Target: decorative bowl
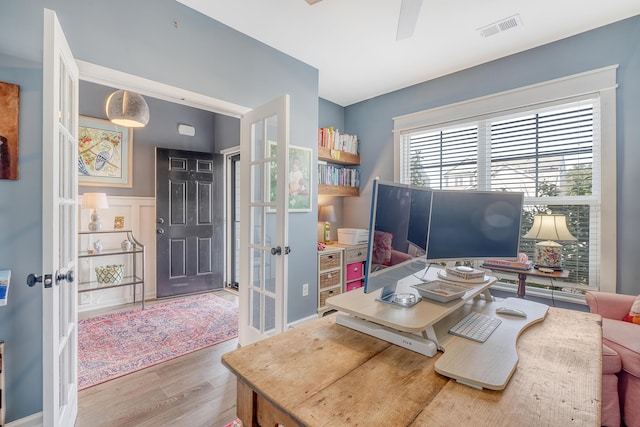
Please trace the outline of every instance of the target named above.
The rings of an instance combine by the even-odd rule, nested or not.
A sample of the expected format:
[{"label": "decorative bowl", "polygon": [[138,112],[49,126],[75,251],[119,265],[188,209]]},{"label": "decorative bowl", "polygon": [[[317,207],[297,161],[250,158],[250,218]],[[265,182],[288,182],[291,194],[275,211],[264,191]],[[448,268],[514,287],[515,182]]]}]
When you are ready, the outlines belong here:
[{"label": "decorative bowl", "polygon": [[97,280],[99,284],[119,284],[122,280],[124,276],[124,264],[114,264],[112,265],[107,265],[99,266],[95,268]]}]

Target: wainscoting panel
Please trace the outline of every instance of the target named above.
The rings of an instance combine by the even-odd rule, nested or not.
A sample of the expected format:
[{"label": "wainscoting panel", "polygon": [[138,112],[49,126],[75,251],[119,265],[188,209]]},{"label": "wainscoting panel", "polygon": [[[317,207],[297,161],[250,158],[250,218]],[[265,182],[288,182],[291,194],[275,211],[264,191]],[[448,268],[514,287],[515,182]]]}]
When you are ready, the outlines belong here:
[{"label": "wainscoting panel", "polygon": [[[156,237],[155,198],[151,197],[140,197],[108,196],[109,208],[99,210],[103,230],[113,230],[115,217],[124,216],[124,230],[131,229],[133,234],[145,247],[145,296],[147,300],[156,298]],[[134,286],[124,287],[86,292],[78,295],[79,307],[79,312],[132,302]],[[86,250],[87,245],[92,245],[98,238],[105,249],[118,248],[121,242],[126,238],[126,234],[105,234],[84,236],[79,239],[80,250]],[[117,263],[121,262],[119,255],[114,257],[92,258],[93,262],[89,263],[84,260],[79,260],[78,275],[86,278],[91,274],[96,274],[91,271],[96,265]],[[81,208],[82,195],[78,197],[79,215],[79,230],[87,230],[90,219],[91,210]],[[136,302],[141,300],[142,285],[137,285]]]}]

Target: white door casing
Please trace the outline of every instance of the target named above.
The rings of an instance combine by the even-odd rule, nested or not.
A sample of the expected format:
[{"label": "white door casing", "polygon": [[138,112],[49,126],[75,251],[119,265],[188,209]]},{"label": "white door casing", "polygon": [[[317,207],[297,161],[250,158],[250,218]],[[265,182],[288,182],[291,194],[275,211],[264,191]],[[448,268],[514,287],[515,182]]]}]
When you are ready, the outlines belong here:
[{"label": "white door casing", "polygon": [[78,69],[55,12],[46,8],[44,12],[43,65],[43,187],[42,192],[43,228],[42,232],[43,316],[43,423],[44,427],[73,426],[77,415],[77,285],[73,277],[77,263],[77,169]]},{"label": "white door casing", "polygon": [[245,114],[241,120],[241,167],[240,270],[239,345],[245,345],[282,332],[286,323],[288,259],[288,179],[289,117],[289,95],[284,95]]}]

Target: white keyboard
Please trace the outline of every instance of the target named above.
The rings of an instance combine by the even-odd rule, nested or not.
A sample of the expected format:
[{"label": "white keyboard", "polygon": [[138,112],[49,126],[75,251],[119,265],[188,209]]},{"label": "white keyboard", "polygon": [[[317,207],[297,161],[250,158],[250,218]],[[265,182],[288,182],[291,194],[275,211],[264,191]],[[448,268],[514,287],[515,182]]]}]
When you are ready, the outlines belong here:
[{"label": "white keyboard", "polygon": [[450,334],[462,337],[479,342],[484,343],[493,332],[501,323],[501,319],[495,318],[475,312],[471,312],[448,330]]}]

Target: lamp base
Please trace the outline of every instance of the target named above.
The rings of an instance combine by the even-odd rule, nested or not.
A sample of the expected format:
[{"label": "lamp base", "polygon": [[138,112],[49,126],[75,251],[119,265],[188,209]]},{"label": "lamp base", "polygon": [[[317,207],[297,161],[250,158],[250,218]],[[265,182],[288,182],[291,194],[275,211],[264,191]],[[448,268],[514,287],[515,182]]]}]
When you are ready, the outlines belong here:
[{"label": "lamp base", "polygon": [[545,268],[557,269],[561,270],[561,260],[562,246],[556,242],[548,241],[536,243],[535,250],[535,265],[544,267]]},{"label": "lamp base", "polygon": [[99,214],[94,210],[90,217],[91,221],[88,225],[88,230],[93,232],[102,231],[102,225],[100,221],[101,219]]}]

